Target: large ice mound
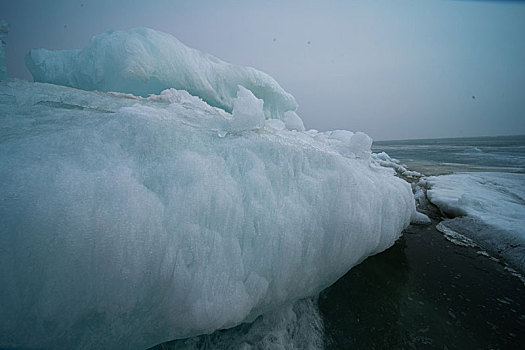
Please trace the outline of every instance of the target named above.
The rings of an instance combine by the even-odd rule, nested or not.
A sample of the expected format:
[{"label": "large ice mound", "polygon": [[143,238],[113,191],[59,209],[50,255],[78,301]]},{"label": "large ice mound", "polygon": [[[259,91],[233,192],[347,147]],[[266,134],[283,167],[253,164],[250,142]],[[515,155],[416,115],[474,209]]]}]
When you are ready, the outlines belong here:
[{"label": "large ice mound", "polygon": [[272,118],[283,119],[285,111],[295,111],[297,107],[294,97],[288,93],[270,76],[253,68],[229,64],[213,56],[188,47],[172,36],[168,34],[145,28],[136,28],[128,31],[112,31],[92,37],[88,46],[81,50],[52,51],[44,49],[31,50],[26,56],[26,64],[36,82],[43,82],[74,87],[86,90],[113,91],[143,96],[150,94],[158,94],[165,89],[172,88],[186,90],[192,95],[200,97],[210,105],[224,109],[230,113],[233,109],[233,104],[239,85],[244,86],[260,99],[264,100],[264,110],[267,119]]},{"label": "large ice mound", "polygon": [[285,122],[262,119],[262,103],[247,89],[238,87],[233,103],[233,115],[210,105],[186,92],[172,89],[148,98],[112,93],[90,92],[54,85],[12,81],[0,83],[0,229],[0,347],[71,349],[143,349],[171,339],[187,337],[237,325],[303,297],[315,295],[368,256],[392,246],[415,211],[410,185],[370,160],[370,139],[362,133],[287,130]]}]

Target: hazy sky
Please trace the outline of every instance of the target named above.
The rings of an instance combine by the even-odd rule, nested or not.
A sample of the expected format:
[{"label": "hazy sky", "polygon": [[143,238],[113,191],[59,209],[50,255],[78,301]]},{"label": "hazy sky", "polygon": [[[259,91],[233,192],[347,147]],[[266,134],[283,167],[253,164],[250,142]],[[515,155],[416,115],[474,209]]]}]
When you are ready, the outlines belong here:
[{"label": "hazy sky", "polygon": [[232,63],[251,66],[270,74],[289,92],[295,96],[306,127],[322,130],[341,129],[366,132],[376,140],[415,138],[525,134],[525,1],[463,1],[431,0],[394,1],[390,0],[338,1],[195,1],[79,0],[45,1],[1,0],[0,17],[10,22],[7,51],[10,76],[31,79],[23,61],[24,54],[31,48],[69,49],[85,47],[92,35],[112,29],[124,29],[143,26],[171,33],[187,45],[212,54]]}]

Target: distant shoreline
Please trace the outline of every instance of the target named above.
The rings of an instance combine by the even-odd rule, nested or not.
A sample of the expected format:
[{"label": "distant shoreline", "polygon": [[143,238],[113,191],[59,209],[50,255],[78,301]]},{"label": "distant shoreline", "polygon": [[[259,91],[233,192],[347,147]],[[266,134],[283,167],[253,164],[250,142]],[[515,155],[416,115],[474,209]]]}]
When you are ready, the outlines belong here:
[{"label": "distant shoreline", "polygon": [[409,144],[413,142],[424,141],[434,141],[459,140],[461,139],[470,140],[496,139],[522,137],[525,137],[525,134],[514,134],[510,135],[506,135],[486,136],[479,136],[457,137],[448,137],[426,138],[418,138],[400,139],[378,140],[374,140],[373,144],[378,144],[378,145],[391,143],[394,142],[405,142]]}]

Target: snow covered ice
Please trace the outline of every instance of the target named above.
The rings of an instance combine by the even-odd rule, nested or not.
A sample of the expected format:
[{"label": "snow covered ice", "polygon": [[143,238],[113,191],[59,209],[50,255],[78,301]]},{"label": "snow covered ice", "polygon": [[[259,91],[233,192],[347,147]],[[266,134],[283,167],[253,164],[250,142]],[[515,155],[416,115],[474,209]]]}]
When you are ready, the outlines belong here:
[{"label": "snow covered ice", "polygon": [[172,88],[186,90],[191,94],[200,97],[209,104],[231,112],[239,84],[248,89],[257,97],[265,101],[264,107],[266,118],[284,119],[284,112],[297,110],[297,104],[293,96],[285,91],[272,77],[253,68],[229,64],[213,56],[188,47],[171,35],[145,28],[136,28],[128,31],[112,31],[93,37],[88,46],[81,50],[52,51],[44,49],[31,50],[26,57],[26,63],[35,81],[63,85],[88,90],[113,91],[143,96],[150,94],[158,94],[165,89]]},{"label": "snow covered ice", "polygon": [[446,214],[452,216],[469,215],[483,220],[501,229],[507,229],[514,232],[525,240],[525,227],[524,223],[525,213],[525,175],[510,173],[457,173],[449,175],[432,177],[426,179],[430,188],[427,192],[428,198]]},{"label": "snow covered ice", "polygon": [[[320,292],[368,256],[390,247],[416,214],[410,185],[370,159],[370,138],[363,133],[303,131],[303,123],[293,111],[296,103],[269,76],[248,68],[233,66],[185,47],[175,39],[151,30],[140,29],[127,32],[113,32],[93,38],[88,50],[57,54],[46,51],[32,51],[37,80],[50,79],[57,83],[101,90],[123,87],[118,93],[86,91],[56,85],[15,81],[0,82],[0,282],[0,347],[143,349],[165,341],[202,334],[252,321],[258,316]],[[199,88],[196,75],[186,80],[189,93],[176,86],[149,97],[129,95],[154,93],[149,88],[162,88],[182,73],[162,64],[175,48],[181,62],[200,61],[197,74],[211,84],[221,74],[225,81],[213,91]],[[137,75],[127,75],[106,76],[123,61],[122,50],[133,42],[147,52],[137,57],[132,49],[126,72],[144,59],[152,70],[142,77],[169,77],[152,85],[139,85]],[[98,86],[80,78],[92,73]],[[88,68],[87,51],[96,56]],[[283,120],[264,120],[268,113]],[[154,59],[150,52],[161,52],[161,56]],[[57,71],[59,62],[63,63],[64,71]]]},{"label": "snow covered ice", "polygon": [[442,223],[450,230],[455,230],[465,232],[477,242],[488,249],[499,253],[521,270],[525,272],[525,174],[496,172],[490,173],[478,172],[480,173],[459,173],[448,175],[425,178],[428,199],[440,208],[443,213],[451,217],[458,217],[451,220],[446,220]]}]

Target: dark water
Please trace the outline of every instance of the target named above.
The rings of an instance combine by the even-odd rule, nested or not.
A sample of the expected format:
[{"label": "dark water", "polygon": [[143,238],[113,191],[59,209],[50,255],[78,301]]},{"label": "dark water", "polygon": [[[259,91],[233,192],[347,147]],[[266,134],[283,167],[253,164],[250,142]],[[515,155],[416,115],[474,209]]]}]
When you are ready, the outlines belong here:
[{"label": "dark water", "polygon": [[375,153],[383,151],[406,164],[411,170],[415,170],[428,175],[434,175],[462,171],[496,171],[525,173],[525,135],[518,136],[463,138],[416,140],[388,141],[380,141],[374,142],[372,149]]},{"label": "dark water", "polygon": [[324,322],[325,348],[330,349],[525,349],[525,286],[519,279],[508,273],[503,266],[477,253],[476,249],[452,245],[432,226],[410,226],[400,240],[390,249],[378,255],[369,258],[349,272],[333,285],[320,294],[319,306]]}]

